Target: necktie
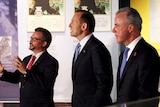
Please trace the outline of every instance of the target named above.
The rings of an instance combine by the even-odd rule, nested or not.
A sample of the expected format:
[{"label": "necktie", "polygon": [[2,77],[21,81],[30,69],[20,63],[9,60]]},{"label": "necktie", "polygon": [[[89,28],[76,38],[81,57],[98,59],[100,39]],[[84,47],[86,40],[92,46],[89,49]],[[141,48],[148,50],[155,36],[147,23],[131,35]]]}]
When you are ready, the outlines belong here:
[{"label": "necktie", "polygon": [[131,50],[127,47],[126,47],[123,54],[123,57],[120,70],[120,79],[121,77],[123,72],[126,62],[128,54],[128,51]]},{"label": "necktie", "polygon": [[32,56],[27,66],[27,69],[30,70],[36,58],[36,56]]},{"label": "necktie", "polygon": [[75,63],[77,58],[79,54],[80,48],[81,47],[80,43],[78,43],[75,49],[75,53],[74,62]]}]

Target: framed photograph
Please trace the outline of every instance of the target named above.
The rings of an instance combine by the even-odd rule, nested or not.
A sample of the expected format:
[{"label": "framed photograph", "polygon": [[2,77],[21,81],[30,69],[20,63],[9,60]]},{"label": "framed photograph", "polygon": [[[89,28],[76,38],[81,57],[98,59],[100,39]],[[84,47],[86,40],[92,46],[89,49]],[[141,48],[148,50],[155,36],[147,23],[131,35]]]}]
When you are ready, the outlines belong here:
[{"label": "framed photograph", "polygon": [[65,12],[64,7],[65,7],[64,3],[65,5],[65,0],[29,0],[28,3],[28,24],[27,28],[28,32],[33,32],[36,27],[43,27],[47,29],[52,32],[52,31],[55,32],[60,32],[65,30]]},{"label": "framed photograph", "polygon": [[111,31],[111,0],[75,0],[74,2],[75,12],[77,9],[86,10],[90,12],[94,15],[96,22],[95,31]]}]

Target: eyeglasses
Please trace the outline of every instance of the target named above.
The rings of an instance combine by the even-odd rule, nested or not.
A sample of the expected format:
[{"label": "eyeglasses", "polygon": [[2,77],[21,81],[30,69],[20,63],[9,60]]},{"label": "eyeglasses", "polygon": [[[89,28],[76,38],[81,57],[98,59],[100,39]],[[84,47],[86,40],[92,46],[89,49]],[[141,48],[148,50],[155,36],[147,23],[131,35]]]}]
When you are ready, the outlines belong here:
[{"label": "eyeglasses", "polygon": [[40,41],[45,41],[43,40],[38,38],[30,37],[30,40],[37,42]]}]

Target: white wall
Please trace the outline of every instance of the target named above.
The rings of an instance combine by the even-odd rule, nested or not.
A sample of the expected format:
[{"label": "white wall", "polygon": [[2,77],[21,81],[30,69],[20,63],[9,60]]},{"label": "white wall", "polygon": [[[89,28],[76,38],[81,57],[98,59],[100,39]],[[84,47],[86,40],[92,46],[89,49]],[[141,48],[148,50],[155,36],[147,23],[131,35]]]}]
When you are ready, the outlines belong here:
[{"label": "white wall", "polygon": [[[70,35],[70,31],[68,26],[73,15],[74,11],[74,0],[66,0],[66,4],[65,23],[66,23],[65,30],[64,32],[54,32],[52,33],[53,37],[52,43],[48,50],[59,62],[59,72],[55,85],[55,91],[54,98],[55,102],[70,102],[71,100],[72,89],[71,72],[71,67],[72,59],[74,51],[75,43],[75,38],[71,37]],[[19,51],[19,55],[22,59],[23,58],[31,53],[28,48],[29,46],[29,38],[32,34],[32,31],[31,33],[27,33],[27,26],[28,4],[28,0],[17,0],[18,4],[17,6],[18,8],[18,27]],[[110,31],[106,32],[96,32],[94,33],[96,37],[100,39],[106,46],[109,50],[110,51],[112,58],[113,66],[114,78],[114,82],[115,80],[116,72],[117,72],[118,58],[118,45],[115,40],[114,34]],[[118,1],[116,0],[111,0],[112,2],[112,26],[113,24],[115,12],[118,10]],[[115,82],[114,83],[114,85],[111,96],[112,96],[113,100],[114,102],[116,98],[115,86]]]}]

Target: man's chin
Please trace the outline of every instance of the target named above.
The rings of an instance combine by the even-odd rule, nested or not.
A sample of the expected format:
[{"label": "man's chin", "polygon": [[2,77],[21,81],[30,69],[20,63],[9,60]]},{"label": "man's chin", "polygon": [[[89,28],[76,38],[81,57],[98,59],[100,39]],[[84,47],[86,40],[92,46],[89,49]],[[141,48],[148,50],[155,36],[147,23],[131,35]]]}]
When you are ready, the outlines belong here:
[{"label": "man's chin", "polygon": [[29,50],[33,51],[34,49],[33,48],[29,48]]}]

